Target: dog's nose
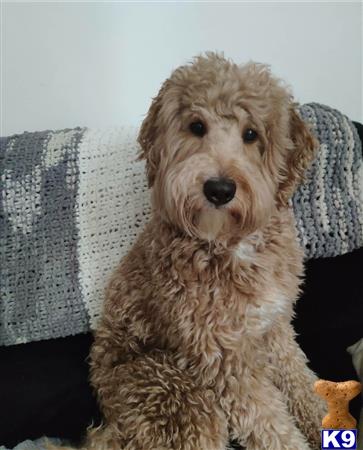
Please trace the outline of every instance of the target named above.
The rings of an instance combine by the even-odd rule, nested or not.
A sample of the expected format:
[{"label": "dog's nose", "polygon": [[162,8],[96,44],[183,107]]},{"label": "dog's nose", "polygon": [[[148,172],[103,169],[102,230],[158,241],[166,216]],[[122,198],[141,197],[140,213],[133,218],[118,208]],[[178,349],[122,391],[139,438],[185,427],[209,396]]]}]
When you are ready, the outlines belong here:
[{"label": "dog's nose", "polygon": [[232,200],[235,194],[236,190],[236,185],[234,181],[230,179],[224,178],[212,178],[207,180],[204,184],[203,191],[206,198],[212,203],[217,206],[225,204]]}]

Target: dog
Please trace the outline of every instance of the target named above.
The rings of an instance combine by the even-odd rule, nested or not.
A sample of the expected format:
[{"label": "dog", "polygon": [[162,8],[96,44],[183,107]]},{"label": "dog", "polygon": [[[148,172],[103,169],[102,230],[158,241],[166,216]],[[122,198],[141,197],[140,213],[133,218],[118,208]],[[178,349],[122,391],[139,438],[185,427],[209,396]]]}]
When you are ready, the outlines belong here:
[{"label": "dog", "polygon": [[282,81],[273,76],[266,65],[250,62],[240,67],[220,54],[206,53],[174,71],[153,101],[139,132],[140,158],[144,158],[152,199],[152,218],[110,279],[106,292],[103,312],[91,352],[91,382],[97,393],[105,421],[101,427],[90,431],[84,448],[98,450],[225,450],[230,438],[248,450],[304,450],[320,448],[321,421],[326,412],[324,402],[312,391],[316,376],[308,367],[306,357],[296,342],[291,321],[303,274],[303,253],[298,244],[289,200],[314,157],[317,145],[309,129],[300,117],[290,90]]}]

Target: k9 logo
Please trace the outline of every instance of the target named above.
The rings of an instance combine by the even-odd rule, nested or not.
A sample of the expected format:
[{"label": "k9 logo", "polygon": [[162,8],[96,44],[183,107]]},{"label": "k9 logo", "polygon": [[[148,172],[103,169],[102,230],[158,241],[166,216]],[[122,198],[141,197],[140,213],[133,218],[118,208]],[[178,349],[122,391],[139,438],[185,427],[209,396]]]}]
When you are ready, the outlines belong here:
[{"label": "k9 logo", "polygon": [[344,429],[337,430],[335,429],[327,430],[329,429],[325,429],[321,431],[322,443],[321,449],[357,449],[357,430],[355,429],[348,430]]}]

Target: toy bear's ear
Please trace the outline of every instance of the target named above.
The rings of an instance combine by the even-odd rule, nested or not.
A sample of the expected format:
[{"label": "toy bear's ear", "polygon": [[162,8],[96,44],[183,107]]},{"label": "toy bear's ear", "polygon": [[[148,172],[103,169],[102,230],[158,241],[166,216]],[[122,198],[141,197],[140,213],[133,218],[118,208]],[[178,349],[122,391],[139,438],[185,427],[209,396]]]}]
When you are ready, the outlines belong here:
[{"label": "toy bear's ear", "polygon": [[162,105],[163,96],[168,86],[168,80],[162,86],[157,96],[153,99],[146,117],[141,126],[138,137],[138,143],[140,144],[141,148],[139,155],[139,159],[146,159],[146,168],[149,187],[152,187],[160,160],[160,149],[157,148],[156,141],[160,127],[160,112]]},{"label": "toy bear's ear", "polygon": [[282,175],[282,180],[279,187],[278,198],[278,203],[285,206],[288,202],[298,184],[303,180],[305,172],[313,160],[318,147],[318,143],[316,139],[313,135],[308,126],[299,115],[296,109],[296,105],[292,104],[289,109],[289,137],[293,146],[289,150],[285,166]]}]

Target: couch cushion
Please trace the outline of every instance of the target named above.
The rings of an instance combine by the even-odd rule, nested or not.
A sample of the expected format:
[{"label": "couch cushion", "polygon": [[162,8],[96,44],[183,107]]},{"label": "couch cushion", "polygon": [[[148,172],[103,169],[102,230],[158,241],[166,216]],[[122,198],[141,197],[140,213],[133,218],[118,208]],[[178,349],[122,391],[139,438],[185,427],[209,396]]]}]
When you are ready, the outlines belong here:
[{"label": "couch cushion", "polygon": [[[295,329],[298,333],[297,340],[310,361],[310,365],[320,378],[336,381],[342,381],[352,379],[359,379],[353,365],[351,356],[346,349],[362,337],[363,325],[363,281],[362,277],[363,257],[363,247],[348,254],[330,258],[311,260],[306,263],[306,275],[302,295],[296,306],[296,316],[294,322]],[[351,403],[352,411],[357,419],[359,416],[360,397],[356,397]]]},{"label": "couch cushion", "polygon": [[44,435],[78,440],[82,435],[92,419],[97,420],[98,414],[98,408],[88,382],[88,365],[86,361],[92,339],[91,333],[77,336],[5,347],[0,347],[0,359],[1,363],[0,378],[0,443],[11,448],[21,441],[38,438]]}]

